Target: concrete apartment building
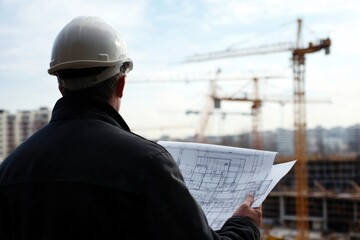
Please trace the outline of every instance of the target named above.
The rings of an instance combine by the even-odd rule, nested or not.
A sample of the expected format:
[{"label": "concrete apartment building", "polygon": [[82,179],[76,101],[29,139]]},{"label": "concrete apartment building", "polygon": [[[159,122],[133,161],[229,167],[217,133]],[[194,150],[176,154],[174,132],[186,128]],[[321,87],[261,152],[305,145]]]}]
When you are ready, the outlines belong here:
[{"label": "concrete apartment building", "polygon": [[51,114],[51,111],[47,108],[42,107],[36,110],[28,111],[18,111],[14,114],[12,114],[8,111],[4,110],[0,110],[0,162],[20,144],[24,141],[35,132],[41,128],[49,122]]}]

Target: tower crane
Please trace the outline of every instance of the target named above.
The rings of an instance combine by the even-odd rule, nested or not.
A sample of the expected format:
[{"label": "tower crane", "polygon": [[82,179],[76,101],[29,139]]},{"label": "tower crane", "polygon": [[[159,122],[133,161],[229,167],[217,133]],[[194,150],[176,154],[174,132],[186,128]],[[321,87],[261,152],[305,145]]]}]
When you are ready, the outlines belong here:
[{"label": "tower crane", "polygon": [[[217,88],[217,82],[240,80],[248,80],[252,79],[255,83],[259,79],[282,78],[284,76],[259,76],[255,78],[251,77],[245,77],[240,75],[236,76],[222,76],[220,77],[221,69],[219,68],[212,77],[190,77],[190,76],[186,78],[182,77],[179,78],[169,77],[153,79],[134,79],[128,83],[131,84],[138,84],[136,83],[144,84],[149,83],[154,84],[158,83],[165,84],[182,82],[187,83],[193,83],[205,81],[209,81],[209,93],[207,96],[206,106],[204,106],[203,111],[188,110],[185,114],[197,114],[201,115],[200,123],[195,135],[195,142],[204,142],[205,138],[204,135],[211,115],[213,115],[214,109],[220,108],[220,100],[227,100],[231,101],[230,99],[220,98],[218,97],[216,92]],[[256,142],[260,142],[261,138],[259,134],[258,128],[260,120],[260,111],[261,101],[259,100],[244,98],[242,101],[253,102],[253,105],[251,113],[232,112],[219,112],[223,117],[226,115],[241,115],[252,116],[253,124],[253,136],[258,136]],[[255,99],[259,98],[257,83],[254,89],[254,95]],[[260,144],[255,144],[254,142],[253,146],[258,149],[261,149]]]},{"label": "tower crane", "polygon": [[[292,101],[288,99],[260,99],[259,83],[260,77],[255,77],[251,80],[253,80],[253,94],[252,98],[247,96],[243,97],[227,96],[221,96],[217,95],[213,96],[214,102],[227,101],[233,101],[248,102],[252,103],[251,107],[252,125],[252,147],[256,149],[263,149],[263,140],[261,132],[261,109],[263,102],[268,102],[277,103],[283,106],[283,105]],[[330,101],[324,100],[307,100],[306,103],[331,103]],[[264,77],[268,79],[272,77]]]},{"label": "tower crane", "polygon": [[304,240],[309,239],[308,206],[308,200],[307,196],[308,190],[307,161],[306,117],[305,86],[305,55],[308,54],[317,52],[324,49],[326,54],[330,53],[331,40],[329,38],[323,39],[315,43],[310,42],[307,47],[301,47],[302,27],[302,19],[297,19],[297,33],[296,44],[288,43],[284,43],[268,46],[262,46],[255,48],[240,49],[236,50],[232,49],[204,54],[198,54],[187,58],[184,62],[193,62],[206,61],[225,58],[264,54],[289,51],[292,51],[293,75],[293,80],[294,86],[293,90],[294,112],[294,133],[295,156],[298,160],[295,166],[296,190],[297,194],[296,201],[297,229],[297,240]]},{"label": "tower crane", "polygon": [[[250,102],[252,103],[251,107],[252,123],[252,144],[253,148],[258,149],[263,149],[263,143],[260,131],[261,116],[261,112],[262,100],[260,99],[259,86],[259,77],[255,77],[252,79],[254,84],[253,96],[252,98],[246,97],[248,96],[242,97],[222,97],[217,95],[213,95],[214,102],[218,101],[219,102],[223,100],[226,101],[235,101]],[[268,79],[272,77],[264,77]]]},{"label": "tower crane", "polygon": [[[216,90],[217,88],[217,82],[220,78],[221,69],[218,69],[214,77],[210,79],[208,99],[205,106],[204,105],[204,110],[201,114],[201,118],[198,131],[196,132],[195,139],[196,142],[204,142],[205,138],[204,134],[209,121],[210,117],[215,109],[220,108],[220,104],[221,100],[232,101],[239,101],[252,102],[251,117],[252,115],[252,128],[253,144],[254,148],[258,149],[262,149],[262,139],[260,135],[259,126],[261,115],[260,113],[261,109],[261,101],[259,97],[258,80],[261,79],[280,78],[280,76],[264,76],[251,78],[254,82],[254,89],[253,98],[244,97],[244,98],[223,97],[219,97]],[[248,80],[250,78],[239,78],[238,76],[237,80],[244,79]],[[250,115],[248,114],[242,114],[245,115]]]}]

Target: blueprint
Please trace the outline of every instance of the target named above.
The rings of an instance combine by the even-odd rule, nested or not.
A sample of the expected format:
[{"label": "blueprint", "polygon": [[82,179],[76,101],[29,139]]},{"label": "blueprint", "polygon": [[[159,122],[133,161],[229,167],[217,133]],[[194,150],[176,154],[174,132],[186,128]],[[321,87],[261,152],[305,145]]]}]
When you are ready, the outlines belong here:
[{"label": "blueprint", "polygon": [[157,142],[167,149],[177,163],[180,169],[186,184],[193,196],[202,208],[212,229],[219,229],[241,204],[244,200],[247,194],[251,193],[255,200],[251,207],[259,207],[266,197],[279,181],[292,167],[296,161],[273,165],[277,153],[273,152],[216,145],[193,143],[162,141]]}]

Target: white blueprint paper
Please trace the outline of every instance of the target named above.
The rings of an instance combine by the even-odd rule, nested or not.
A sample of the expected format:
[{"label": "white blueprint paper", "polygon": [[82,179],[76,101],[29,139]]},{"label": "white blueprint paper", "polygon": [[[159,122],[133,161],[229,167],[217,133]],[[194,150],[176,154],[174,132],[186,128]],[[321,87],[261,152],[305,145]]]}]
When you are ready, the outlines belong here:
[{"label": "white blueprint paper", "polygon": [[186,184],[194,198],[195,198],[202,208],[212,229],[219,229],[228,218],[233,214],[236,209],[244,200],[248,193],[253,193],[255,201],[251,207],[258,207],[278,182],[294,165],[295,161],[286,163],[273,165],[274,160],[276,156],[277,152],[264,151],[207,144],[176,142],[160,141],[158,143],[166,148],[176,161],[184,178]]}]

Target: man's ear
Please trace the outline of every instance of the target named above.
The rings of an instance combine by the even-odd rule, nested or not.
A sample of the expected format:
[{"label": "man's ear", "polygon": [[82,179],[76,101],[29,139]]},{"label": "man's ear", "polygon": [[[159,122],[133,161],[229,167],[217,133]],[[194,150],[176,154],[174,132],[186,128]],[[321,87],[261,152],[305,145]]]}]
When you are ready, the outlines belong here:
[{"label": "man's ear", "polygon": [[119,77],[119,80],[116,87],[116,91],[117,97],[122,98],[125,84],[125,79],[126,75],[123,75]]},{"label": "man's ear", "polygon": [[63,97],[64,95],[64,87],[60,85],[58,85],[58,88],[62,95]]}]

